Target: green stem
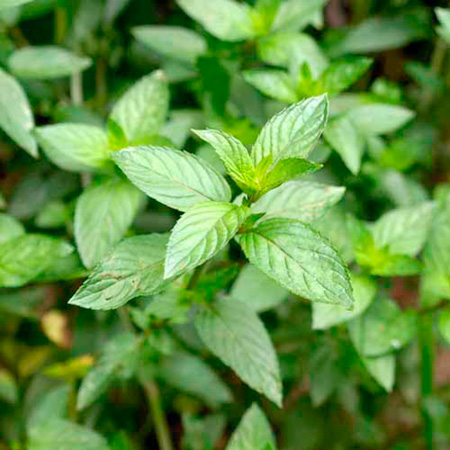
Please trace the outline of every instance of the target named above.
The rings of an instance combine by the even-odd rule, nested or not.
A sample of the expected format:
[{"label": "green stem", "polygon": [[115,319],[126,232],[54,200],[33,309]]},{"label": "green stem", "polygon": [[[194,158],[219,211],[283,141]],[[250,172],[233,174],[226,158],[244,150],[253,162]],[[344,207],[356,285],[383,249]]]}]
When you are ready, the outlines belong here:
[{"label": "green stem", "polygon": [[71,97],[73,105],[77,106],[81,106],[83,102],[83,97],[82,72],[74,73],[71,77],[71,83],[70,85]]},{"label": "green stem", "polygon": [[[430,66],[433,73],[439,75],[442,69],[443,64],[446,56],[447,44],[443,40],[439,38],[436,42],[431,58]],[[418,109],[421,113],[425,113],[430,106],[433,100],[434,92],[432,88],[425,88],[419,100]]]},{"label": "green stem", "polygon": [[61,44],[64,42],[68,27],[68,16],[66,7],[65,0],[58,0],[55,9],[55,35],[54,39],[56,44]]},{"label": "green stem", "polygon": [[429,312],[423,314],[419,314],[418,320],[419,342],[421,357],[421,407],[424,424],[424,432],[426,443],[426,448],[429,450],[433,450],[433,425],[432,418],[429,413],[425,403],[433,391],[433,373],[434,351],[433,320],[433,314]]},{"label": "green stem", "polygon": [[96,68],[96,97],[97,103],[99,108],[103,110],[106,104],[108,96],[107,75],[107,61],[105,57],[101,56],[97,59]]},{"label": "green stem", "polygon": [[141,382],[145,391],[153,418],[158,442],[160,450],[174,450],[170,435],[168,426],[161,402],[158,385],[153,381],[147,381],[141,380]]}]

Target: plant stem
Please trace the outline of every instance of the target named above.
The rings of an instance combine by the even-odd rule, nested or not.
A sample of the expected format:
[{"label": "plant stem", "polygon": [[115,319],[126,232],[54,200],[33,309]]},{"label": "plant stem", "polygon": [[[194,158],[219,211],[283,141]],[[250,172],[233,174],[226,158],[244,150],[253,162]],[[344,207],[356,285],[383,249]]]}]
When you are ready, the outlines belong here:
[{"label": "plant stem", "polygon": [[81,106],[83,102],[83,97],[82,72],[78,72],[80,73],[76,73],[71,76],[71,83],[70,85],[71,97],[73,105],[77,106]]},{"label": "plant stem", "polygon": [[97,103],[99,108],[103,110],[106,104],[108,95],[107,76],[107,61],[105,57],[101,56],[97,59],[96,68],[96,97]]},{"label": "plant stem", "polygon": [[421,410],[424,423],[424,431],[426,443],[426,448],[429,450],[433,450],[433,424],[432,419],[426,407],[425,403],[427,399],[433,392],[433,373],[434,351],[433,320],[433,315],[430,311],[423,314],[419,314],[418,319],[419,342],[421,357]]},{"label": "plant stem", "polygon": [[54,39],[56,44],[62,44],[64,41],[67,32],[68,24],[67,10],[66,9],[65,0],[58,0],[55,9],[55,35]]},{"label": "plant stem", "polygon": [[155,381],[149,381],[141,380],[141,382],[145,391],[154,421],[157,438],[160,450],[174,450],[170,435],[168,426],[161,402],[158,386]]}]

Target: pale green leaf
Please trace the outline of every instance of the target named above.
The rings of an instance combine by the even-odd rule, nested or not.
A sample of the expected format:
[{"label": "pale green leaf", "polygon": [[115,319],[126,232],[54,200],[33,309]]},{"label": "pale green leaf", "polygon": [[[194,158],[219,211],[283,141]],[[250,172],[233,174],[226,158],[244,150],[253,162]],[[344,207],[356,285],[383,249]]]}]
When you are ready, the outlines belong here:
[{"label": "pale green leaf", "polygon": [[208,406],[216,408],[222,404],[232,402],[232,393],[228,387],[204,361],[200,358],[185,352],[176,352],[175,354],[161,363],[158,371],[159,375],[164,382],[182,391],[190,393],[199,398],[204,400]]},{"label": "pale green leaf", "polygon": [[243,72],[244,79],[250,84],[267,96],[283,102],[292,103],[298,101],[295,85],[288,73],[278,70],[270,70],[266,69],[264,70],[251,70]]},{"label": "pale green leaf", "polygon": [[33,422],[28,428],[28,450],[108,450],[109,447],[105,438],[96,432],[88,428],[69,421],[57,418],[49,418],[45,421]]},{"label": "pale green leaf", "polygon": [[165,147],[141,146],[142,147],[129,148],[113,154],[113,158],[116,163],[132,182],[147,195],[173,208],[184,211],[196,203],[210,201],[227,202],[231,200],[231,190],[224,178],[207,163],[201,159],[189,153]]},{"label": "pale green leaf", "polygon": [[19,394],[18,389],[17,383],[16,383],[15,379],[10,372],[3,368],[0,368],[0,401],[6,401],[7,403],[14,404],[17,402]]},{"label": "pale green leaf", "polygon": [[197,313],[195,320],[196,328],[205,345],[227,365],[231,367],[242,380],[255,390],[265,395],[276,404],[281,406],[282,398],[282,386],[277,357],[269,336],[263,324],[254,311],[243,303],[226,299],[222,299]]},{"label": "pale green leaf", "polygon": [[207,52],[207,45],[205,39],[200,35],[194,31],[183,27],[163,25],[153,25],[151,26],[139,26],[132,29],[132,33],[137,40],[163,56],[190,63],[195,63],[198,58]]},{"label": "pale green leaf", "polygon": [[35,0],[0,0],[0,11],[4,9],[9,8],[15,7],[27,3],[34,1]]},{"label": "pale green leaf", "polygon": [[407,108],[397,105],[377,103],[368,103],[352,108],[347,115],[361,133],[368,135],[378,135],[391,133],[401,128],[414,118],[415,113]]},{"label": "pale green leaf", "polygon": [[321,12],[328,0],[287,0],[282,2],[275,17],[272,29],[275,30],[290,30],[297,31],[316,21],[317,14]]},{"label": "pale green leaf", "polygon": [[13,217],[6,214],[0,214],[0,244],[1,244],[25,234],[25,229],[21,222]]},{"label": "pale green leaf", "polygon": [[230,292],[231,300],[237,300],[244,303],[249,307],[253,309],[257,312],[261,312],[272,308],[288,298],[288,291],[276,283],[257,268],[250,264],[246,264],[240,273],[233,285]]},{"label": "pale green leaf", "polygon": [[255,402],[247,411],[243,417],[238,427],[231,436],[229,443],[226,448],[226,450],[257,450],[276,449],[275,439],[272,432],[270,424],[262,411]]},{"label": "pale green leaf", "polygon": [[91,125],[77,124],[57,124],[55,125],[49,125],[37,128],[35,133],[39,144],[48,158],[59,167],[65,170],[78,172],[103,170],[108,168],[109,158],[110,153],[107,134],[100,128]]},{"label": "pale green leaf", "polygon": [[255,183],[256,175],[254,166],[248,151],[240,141],[227,133],[215,130],[193,130],[196,135],[213,146],[216,152],[220,157],[230,175],[244,191],[248,187],[250,191],[255,189]]},{"label": "pale green leaf", "polygon": [[168,284],[163,278],[166,247],[168,240],[168,235],[151,234],[153,235],[144,235],[128,238],[119,243],[111,253],[96,267],[83,285],[71,299],[69,303],[91,309],[110,309],[117,308],[135,297],[157,293],[163,290]]},{"label": "pale green leaf", "polygon": [[251,9],[248,5],[232,0],[177,0],[178,5],[192,18],[203,26],[209,33],[218,38],[225,41],[241,41],[251,38],[255,36],[254,24],[252,18]]},{"label": "pale green leaf", "polygon": [[77,403],[76,405],[78,410],[82,410],[90,405],[100,397],[106,390],[114,378],[114,373],[116,368],[114,364],[100,364],[89,371],[83,380],[78,391],[77,398]]},{"label": "pale green leaf", "polygon": [[311,222],[321,217],[333,206],[342,199],[346,188],[340,187],[329,186],[313,182],[295,180],[287,182],[267,193],[252,205],[252,213],[266,213],[265,218],[272,217],[283,217],[300,220],[304,222]]},{"label": "pale green leaf", "polygon": [[349,308],[353,305],[352,288],[347,270],[340,256],[322,236],[309,226],[299,221],[285,218],[274,218],[263,221],[238,239],[249,261],[270,277],[292,292],[309,300],[340,305]]},{"label": "pale green leaf", "polygon": [[90,58],[78,56],[61,47],[55,46],[24,47],[15,51],[8,60],[8,64],[12,72],[17,76],[21,78],[32,79],[51,79],[65,77],[84,71],[91,66],[92,62]]},{"label": "pale green leaf", "polygon": [[328,101],[326,96],[315,97],[309,98],[286,108],[271,118],[266,124],[259,135],[252,151],[253,161],[257,164],[266,157],[272,156],[275,163],[282,159],[289,158],[306,158],[316,145],[325,127],[328,116]]},{"label": "pale green leaf", "polygon": [[70,254],[73,250],[72,246],[66,242],[42,235],[33,234],[19,236],[0,245],[0,286],[7,287],[18,287],[23,285],[34,279],[52,265],[55,259],[61,258]]},{"label": "pale green leaf", "polygon": [[193,206],[181,217],[173,229],[168,244],[165,268],[165,278],[173,277],[190,270],[210,259],[222,249],[235,235],[247,217],[248,209],[227,203],[213,202],[204,202]]},{"label": "pale green leaf", "polygon": [[347,310],[339,305],[331,305],[320,303],[313,303],[312,307],[313,317],[313,321],[312,325],[314,330],[324,330],[351,320],[361,315],[367,309],[374,299],[377,291],[377,285],[373,280],[366,276],[351,273],[351,280],[353,288],[354,306],[352,310]]},{"label": "pale green leaf", "polygon": [[440,24],[436,29],[441,38],[445,40],[449,45],[450,41],[450,10],[443,8],[435,8],[435,12]]},{"label": "pale green leaf", "polygon": [[370,374],[387,392],[391,392],[393,388],[395,381],[395,372],[396,362],[395,355],[392,354],[376,358],[361,357],[363,363],[367,370]]},{"label": "pale green leaf", "polygon": [[401,311],[398,305],[390,300],[382,299],[374,302],[364,314],[347,324],[350,334],[351,339],[359,354],[368,357],[376,357],[385,355],[394,351],[398,350],[408,344],[414,337],[416,330],[416,317],[412,310],[408,311]]},{"label": "pale green leaf", "polygon": [[169,102],[169,92],[167,80],[163,72],[159,71],[155,71],[136,82],[119,100],[115,105],[111,113],[110,118],[116,122],[122,129],[129,143],[133,145],[138,145],[148,143],[148,139],[158,135],[161,128],[167,117]]},{"label": "pale green leaf", "polygon": [[330,145],[341,157],[345,164],[352,173],[356,175],[360,169],[362,157],[364,150],[364,140],[354,123],[346,116],[344,115],[331,120],[330,120],[324,132],[324,137]]},{"label": "pale green leaf", "polygon": [[126,180],[118,178],[104,180],[99,184],[88,187],[78,199],[75,211],[74,232],[78,250],[84,265],[89,268],[94,266],[122,239],[134,220],[143,197],[142,193]]},{"label": "pale green leaf", "polygon": [[434,204],[431,202],[425,202],[409,207],[396,209],[392,210],[385,214],[373,225],[371,229],[375,244],[379,248],[388,247],[389,253],[413,256],[417,255],[423,247],[428,236],[431,224]]},{"label": "pale green leaf", "polygon": [[0,68],[0,128],[7,134],[21,147],[34,157],[38,156],[37,144],[31,132],[34,127],[34,117],[27,97],[21,85],[11,76]]}]

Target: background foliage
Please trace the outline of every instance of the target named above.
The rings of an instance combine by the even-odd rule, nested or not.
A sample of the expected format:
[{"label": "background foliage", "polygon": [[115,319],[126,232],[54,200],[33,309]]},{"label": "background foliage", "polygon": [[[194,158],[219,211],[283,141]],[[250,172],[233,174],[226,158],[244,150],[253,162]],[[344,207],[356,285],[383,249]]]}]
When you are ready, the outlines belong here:
[{"label": "background foliage", "polygon": [[399,0],[0,0],[0,448],[37,450],[86,449],[236,450],[395,449],[450,448],[450,389],[450,212],[448,118],[450,14],[445,1]]}]

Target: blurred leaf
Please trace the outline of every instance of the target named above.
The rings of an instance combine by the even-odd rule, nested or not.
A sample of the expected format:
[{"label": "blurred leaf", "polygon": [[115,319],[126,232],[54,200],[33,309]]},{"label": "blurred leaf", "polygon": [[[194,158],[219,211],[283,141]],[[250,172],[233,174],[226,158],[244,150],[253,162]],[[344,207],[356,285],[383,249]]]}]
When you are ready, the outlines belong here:
[{"label": "blurred leaf", "polygon": [[15,404],[18,399],[18,389],[17,384],[14,378],[6,369],[0,368],[0,398],[1,400],[11,404]]},{"label": "blurred leaf", "polygon": [[276,404],[281,407],[282,395],[282,387],[277,358],[269,336],[263,324],[254,311],[241,302],[225,300],[218,300],[213,304],[206,307],[198,312],[195,319],[195,325],[198,332],[205,345],[227,365],[231,367],[242,380],[258,392],[265,395]]},{"label": "blurred leaf", "polygon": [[0,214],[0,244],[2,244],[25,234],[25,229],[21,222],[13,217],[6,214]]},{"label": "blurred leaf", "polygon": [[123,305],[135,297],[157,293],[163,290],[167,284],[163,279],[166,246],[168,241],[168,235],[151,234],[132,237],[124,240],[116,246],[114,250],[92,271],[88,279],[69,301],[70,304],[92,309],[113,309]]},{"label": "blurred leaf", "polygon": [[87,188],[79,198],[76,205],[74,231],[78,250],[85,266],[91,268],[101,261],[124,236],[133,222],[143,198],[143,194],[127,181],[117,178],[104,180]]},{"label": "blurred leaf", "polygon": [[450,43],[450,10],[443,8],[435,8],[435,12],[440,24],[436,29],[439,36],[447,42],[447,44]]},{"label": "blurred leaf", "polygon": [[375,358],[361,357],[364,365],[370,374],[387,392],[391,392],[393,388],[395,381],[395,372],[396,362],[395,355],[388,355],[380,357]]},{"label": "blurred leaf", "polygon": [[53,46],[30,47],[32,46],[19,49],[14,52],[8,60],[8,64],[12,72],[17,76],[21,78],[42,80],[43,79],[51,79],[65,77],[84,71],[91,66],[92,62],[90,58],[78,56],[61,47]]},{"label": "blurred leaf", "polygon": [[60,347],[65,348],[70,348],[71,344],[71,337],[69,327],[69,322],[68,318],[65,314],[60,311],[56,310],[50,310],[45,313],[41,318],[41,323],[42,329],[47,338],[54,343]]},{"label": "blurred leaf", "polygon": [[226,425],[226,420],[224,416],[219,414],[211,414],[201,418],[194,417],[190,415],[183,415],[183,427],[184,431],[183,442],[183,450],[213,450],[215,445],[220,438]]},{"label": "blurred leaf", "polygon": [[78,357],[72,358],[60,363],[55,363],[48,366],[43,371],[46,376],[53,378],[61,379],[65,379],[71,381],[84,377],[89,368],[93,365],[94,361],[93,357],[89,355],[84,355]]},{"label": "blurred leaf", "polygon": [[243,72],[244,79],[250,84],[267,96],[286,103],[295,103],[298,99],[294,83],[286,72],[279,70],[266,70],[251,70]]},{"label": "blurred leaf", "polygon": [[31,132],[34,127],[34,119],[32,110],[24,90],[18,82],[10,75],[0,69],[0,128],[7,134],[21,147],[34,157],[38,157],[37,144]]},{"label": "blurred leaf", "polygon": [[4,9],[18,6],[23,4],[28,3],[35,0],[0,0],[0,10]]},{"label": "blurred leaf", "polygon": [[280,4],[279,8],[275,17],[272,29],[275,30],[281,30],[286,31],[290,30],[297,31],[315,22],[317,15],[323,8],[327,2],[327,0],[286,0]]}]

